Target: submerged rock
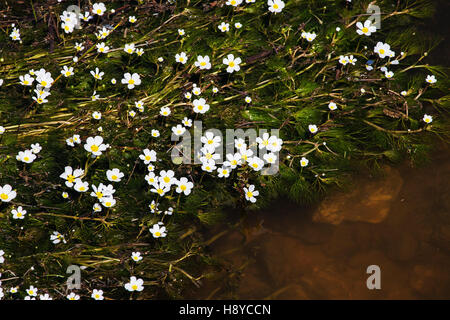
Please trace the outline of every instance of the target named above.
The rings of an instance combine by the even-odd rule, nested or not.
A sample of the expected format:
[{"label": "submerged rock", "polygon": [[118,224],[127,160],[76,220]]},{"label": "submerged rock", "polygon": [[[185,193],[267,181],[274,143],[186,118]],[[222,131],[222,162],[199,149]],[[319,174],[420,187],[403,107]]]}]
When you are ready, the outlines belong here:
[{"label": "submerged rock", "polygon": [[385,172],[385,178],[381,179],[367,180],[366,183],[358,183],[359,188],[353,190],[349,192],[338,192],[326,198],[313,215],[313,220],[319,222],[330,223],[336,225],[345,220],[350,221],[358,221],[372,223],[379,223],[384,220],[390,211],[391,205],[399,193],[403,184],[403,180],[397,170],[390,167],[386,167]]}]

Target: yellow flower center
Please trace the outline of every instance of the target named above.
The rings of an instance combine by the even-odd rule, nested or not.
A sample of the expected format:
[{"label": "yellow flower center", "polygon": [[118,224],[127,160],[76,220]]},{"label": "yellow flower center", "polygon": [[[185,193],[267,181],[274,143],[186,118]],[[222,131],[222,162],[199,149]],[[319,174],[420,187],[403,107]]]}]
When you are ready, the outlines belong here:
[{"label": "yellow flower center", "polygon": [[148,156],[145,156],[145,160],[150,161],[151,160],[151,156],[150,155],[146,155]]},{"label": "yellow flower center", "polygon": [[24,161],[29,161],[29,157],[24,157]]},{"label": "yellow flower center", "polygon": [[70,174],[67,176],[67,181],[71,183],[73,183],[75,179],[75,176],[74,176]]},{"label": "yellow flower center", "polygon": [[367,33],[369,31],[367,27],[363,27],[362,30],[363,33]]},{"label": "yellow flower center", "polygon": [[274,4],[273,7],[274,9],[278,9],[279,8],[278,4]]},{"label": "yellow flower center", "polygon": [[232,160],[230,163],[233,165],[237,165],[237,161],[236,160]]},{"label": "yellow flower center", "polygon": [[92,145],[91,147],[91,151],[93,152],[97,152],[99,149],[100,148],[96,145]]},{"label": "yellow flower center", "polygon": [[119,178],[115,175],[112,175],[111,178],[112,180],[116,180]]},{"label": "yellow flower center", "polygon": [[108,207],[112,206],[111,205],[111,202],[107,201],[106,203],[105,201],[105,205]]},{"label": "yellow flower center", "polygon": [[47,84],[47,82],[45,81],[41,81],[41,85],[45,87]]},{"label": "yellow flower center", "polygon": [[205,63],[204,61],[200,63],[201,66],[205,66],[206,65],[206,61]]},{"label": "yellow flower center", "polygon": [[383,49],[381,49],[379,50],[380,54],[384,54],[385,52],[385,50]]},{"label": "yellow flower center", "polygon": [[98,199],[101,199],[103,197],[103,193],[101,192],[96,192],[96,195]]},{"label": "yellow flower center", "polygon": [[234,61],[230,61],[229,64],[230,67],[234,67],[235,65]]},{"label": "yellow flower center", "polygon": [[161,233],[157,231],[157,232],[154,233],[154,235],[158,237],[161,236]]},{"label": "yellow flower center", "polygon": [[18,212],[17,215],[17,217],[22,217],[22,213],[20,212]]},{"label": "yellow flower center", "polygon": [[28,83],[30,82],[26,80],[25,79],[23,83],[26,85],[30,84]]},{"label": "yellow flower center", "polygon": [[131,79],[127,82],[130,84],[134,84],[136,82],[132,79]]},{"label": "yellow flower center", "polygon": [[180,188],[182,191],[185,191],[187,187],[185,185],[181,185]]},{"label": "yellow flower center", "polygon": [[163,179],[165,183],[169,183],[170,182],[170,178],[168,177],[164,177]]},{"label": "yellow flower center", "polygon": [[70,71],[67,71],[66,74],[66,76],[70,76]]},{"label": "yellow flower center", "polygon": [[203,109],[203,105],[198,105],[198,109],[201,110]]},{"label": "yellow flower center", "polygon": [[249,191],[247,193],[247,197],[252,198],[253,197],[253,193]]},{"label": "yellow flower center", "polygon": [[102,13],[101,9],[97,9],[96,13],[97,11],[97,14],[101,15],[100,14]]},{"label": "yellow flower center", "polygon": [[43,101],[43,99],[42,98],[38,98],[37,101],[40,105]]},{"label": "yellow flower center", "polygon": [[134,284],[133,286],[132,284],[132,289],[135,290],[139,289],[138,288],[138,286]]},{"label": "yellow flower center", "polygon": [[165,192],[160,188],[158,190],[157,188],[157,193],[161,195]]},{"label": "yellow flower center", "polygon": [[84,191],[85,189],[84,185],[83,187],[82,185],[79,189],[80,191]]}]

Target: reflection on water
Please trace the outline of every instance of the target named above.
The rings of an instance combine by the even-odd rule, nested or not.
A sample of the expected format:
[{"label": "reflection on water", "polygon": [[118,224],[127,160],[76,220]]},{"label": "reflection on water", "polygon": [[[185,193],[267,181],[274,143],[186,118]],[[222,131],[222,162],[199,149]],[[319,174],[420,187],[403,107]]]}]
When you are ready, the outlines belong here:
[{"label": "reflection on water", "polygon": [[[450,184],[450,152],[446,151],[435,157],[432,165],[421,168],[402,167],[388,170],[385,178],[361,177],[356,180],[354,190],[344,193],[336,193],[316,208],[301,208],[292,204],[280,204],[263,212],[250,214],[238,228],[231,229],[228,233],[211,244],[212,253],[222,259],[222,274],[216,279],[205,282],[203,287],[195,294],[195,298],[284,299],[404,299],[425,298],[450,299]],[[368,265],[378,265],[381,269],[381,290],[369,290],[366,286],[366,279],[370,276],[366,272]]]}]

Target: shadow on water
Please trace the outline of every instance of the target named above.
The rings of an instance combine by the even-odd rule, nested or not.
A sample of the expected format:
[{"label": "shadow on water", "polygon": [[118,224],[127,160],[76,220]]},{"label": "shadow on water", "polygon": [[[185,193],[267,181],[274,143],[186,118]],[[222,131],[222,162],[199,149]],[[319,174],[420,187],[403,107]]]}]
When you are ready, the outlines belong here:
[{"label": "shadow on water", "polygon": [[[412,168],[406,165],[395,168],[388,168],[384,178],[364,176],[356,178],[350,192],[336,192],[316,207],[301,207],[281,200],[263,212],[251,213],[239,227],[229,229],[227,233],[211,244],[210,249],[213,255],[219,257],[222,272],[216,278],[205,281],[202,287],[191,296],[197,299],[221,299],[226,298],[251,299],[450,299],[450,150],[444,146],[434,155],[431,163],[421,168]],[[430,32],[434,32],[446,37],[450,19],[450,2],[438,0],[438,9],[432,23],[424,27]],[[430,64],[450,65],[450,46],[446,40],[427,58]],[[369,290],[365,282],[369,276],[366,271],[369,265],[378,265],[381,271],[381,290]]]}]

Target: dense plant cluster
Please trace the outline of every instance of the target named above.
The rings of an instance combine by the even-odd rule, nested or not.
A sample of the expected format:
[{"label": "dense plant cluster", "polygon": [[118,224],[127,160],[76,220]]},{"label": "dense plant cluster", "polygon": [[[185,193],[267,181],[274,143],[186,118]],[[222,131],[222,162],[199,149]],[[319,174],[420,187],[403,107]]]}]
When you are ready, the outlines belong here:
[{"label": "dense plant cluster", "polygon": [[[300,203],[315,200],[331,185],[341,185],[355,168],[376,168],[381,161],[398,161],[408,156],[413,162],[424,160],[433,140],[449,138],[444,116],[449,109],[448,82],[444,68],[423,63],[438,41],[421,31],[420,22],[434,11],[428,0],[396,1],[375,1],[381,13],[378,27],[367,12],[370,1],[261,0],[177,1],[48,1],[21,4],[5,1],[0,22],[0,247],[1,297],[9,299],[81,298],[110,299],[129,297],[140,299],[183,296],[183,289],[209,275],[202,269],[211,259],[204,253],[201,229],[218,221],[226,209],[255,209],[282,195]],[[226,163],[218,164],[214,146],[222,140],[216,136],[204,134],[201,164],[174,163],[170,156],[175,143],[170,136],[193,130],[193,120],[202,121],[203,128],[280,129],[279,137],[267,135],[259,137],[256,150],[264,149],[269,153],[258,157],[244,141],[236,141],[236,152],[225,156]],[[71,265],[82,266],[81,289],[68,291],[66,268]],[[261,167],[279,160],[279,173],[261,176]],[[67,7],[81,4],[81,11],[75,14]]]}]

